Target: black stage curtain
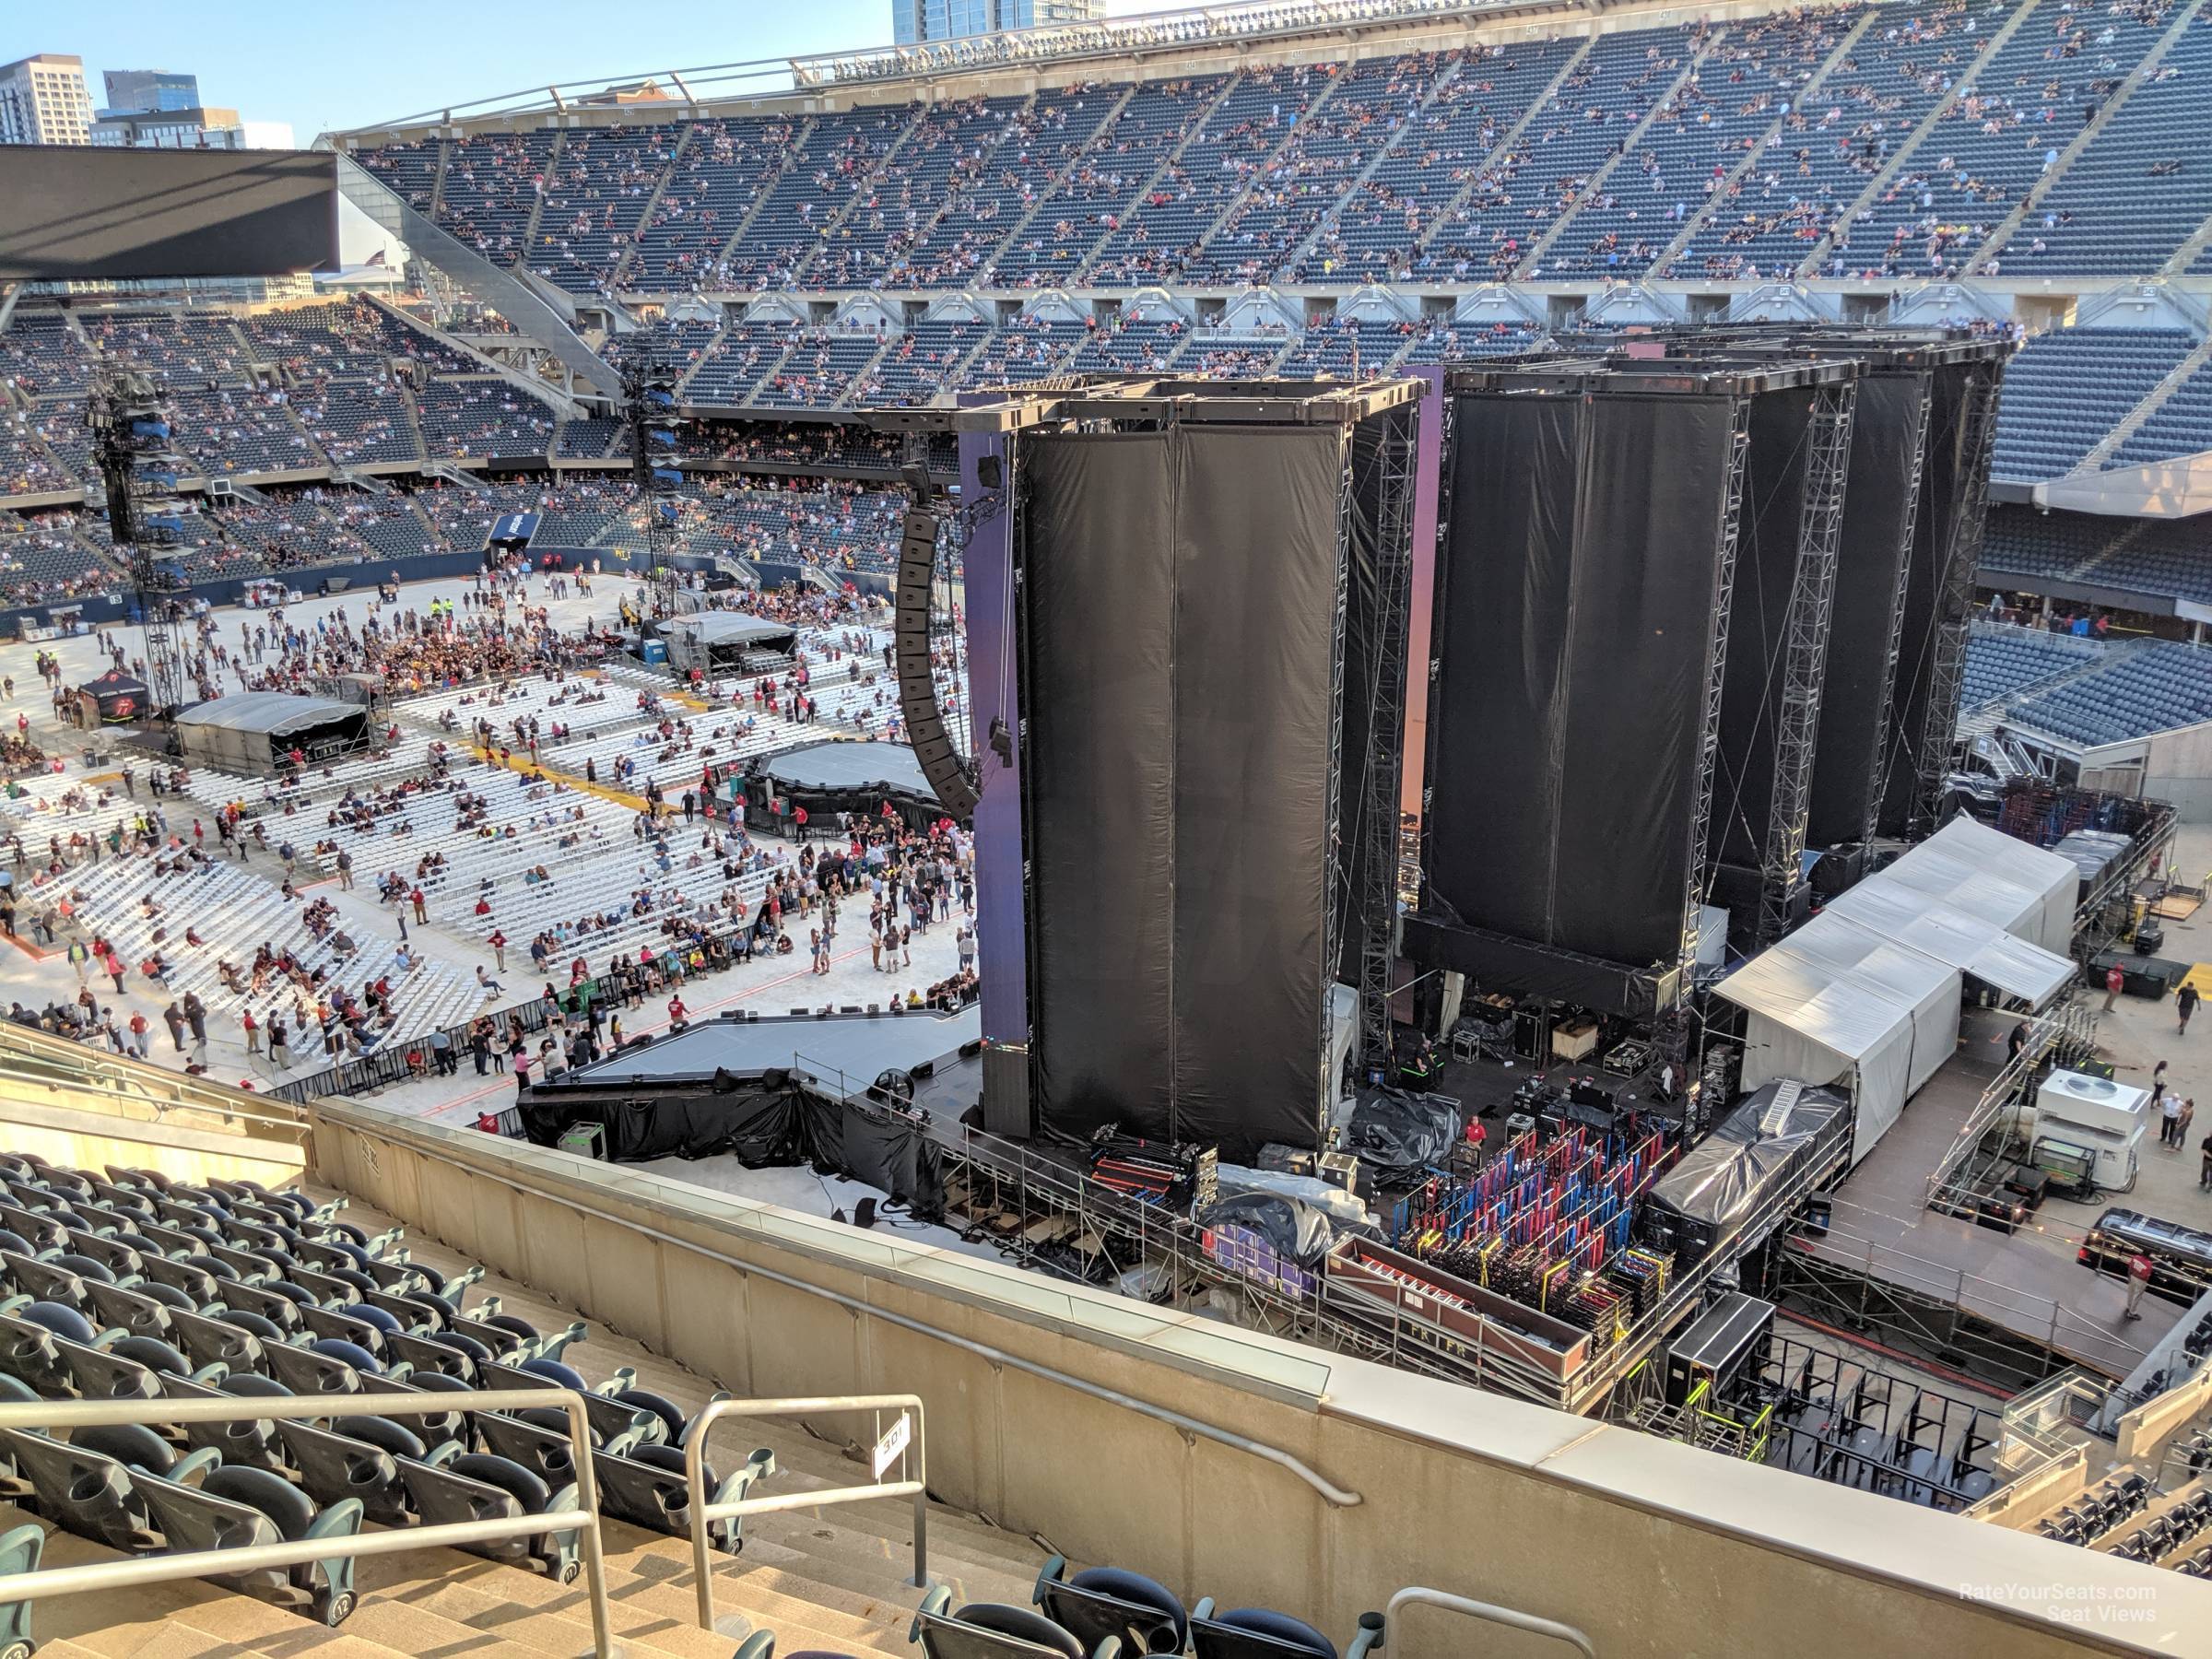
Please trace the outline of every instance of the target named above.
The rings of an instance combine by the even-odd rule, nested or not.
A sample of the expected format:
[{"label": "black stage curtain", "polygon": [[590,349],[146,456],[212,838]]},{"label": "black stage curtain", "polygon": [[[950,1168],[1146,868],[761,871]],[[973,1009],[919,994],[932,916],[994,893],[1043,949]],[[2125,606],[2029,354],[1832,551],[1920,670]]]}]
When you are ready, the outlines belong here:
[{"label": "black stage curtain", "polygon": [[915,1121],[877,1107],[820,1095],[779,1072],[719,1074],[715,1079],[677,1082],[623,1090],[539,1086],[527,1090],[519,1106],[525,1133],[535,1144],[551,1147],[578,1122],[603,1125],[606,1155],[613,1162],[636,1162],[671,1157],[734,1156],[747,1168],[811,1166],[877,1187],[927,1219],[943,1214],[942,1151]]},{"label": "black stage curtain", "polygon": [[1695,784],[1707,739],[1702,691],[1714,644],[1717,552],[1732,459],[1733,407],[1729,399],[1620,394],[1582,398],[1476,394],[1457,399],[1450,521],[1442,552],[1438,635],[1443,670],[1432,702],[1429,876],[1431,898],[1468,925],[1638,968],[1674,959],[1680,950]]},{"label": "black stage curtain", "polygon": [[1788,668],[1789,617],[1800,574],[1814,388],[1799,385],[1760,394],[1752,402],[1745,474],[1745,499],[1735,566],[1715,761],[1715,789],[1709,824],[1708,850],[1714,861],[1751,870],[1759,868],[1774,804],[1779,723]]},{"label": "black stage curtain", "polygon": [[1861,382],[1853,434],[1850,482],[1840,538],[1807,830],[1808,846],[1828,847],[1862,841],[1872,833],[1891,693],[1896,645],[1902,624],[1902,588],[1915,524],[1912,477],[1927,437],[1924,406],[1928,370],[1870,371]]},{"label": "black stage curtain", "polygon": [[1970,403],[1985,364],[1942,365],[1934,371],[1924,473],[1901,607],[1900,650],[1889,708],[1877,826],[1883,836],[1903,836],[1915,813],[1924,783],[1919,775],[1920,752],[1930,719],[1955,720],[1956,711],[1932,710],[1934,662],[1945,626],[1963,626],[1964,618],[1950,616],[1947,593],[1950,562],[1960,542],[1972,460],[1967,452],[1971,433]]},{"label": "black stage curtain", "polygon": [[1174,778],[1172,651],[1175,458],[1166,433],[1031,437],[1023,441],[1029,488],[1024,583],[1025,842],[1030,865],[1032,1062],[1039,1121],[1079,1135],[1117,1118],[1157,1138],[1170,1123]]},{"label": "black stage curtain", "polygon": [[1334,428],[1192,426],[1139,435],[1053,435],[1028,441],[1024,598],[1033,1064],[1040,1119],[1074,1135],[1113,1121],[1145,1135],[1219,1147],[1226,1157],[1249,1159],[1267,1140],[1311,1144],[1319,1098],[1332,768],[1330,735],[1344,437]]}]

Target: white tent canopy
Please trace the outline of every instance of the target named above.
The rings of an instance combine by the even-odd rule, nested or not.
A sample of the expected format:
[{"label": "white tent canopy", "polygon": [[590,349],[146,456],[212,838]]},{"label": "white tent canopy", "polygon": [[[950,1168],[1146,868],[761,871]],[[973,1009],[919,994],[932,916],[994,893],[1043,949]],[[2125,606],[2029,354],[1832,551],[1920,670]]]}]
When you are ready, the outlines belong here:
[{"label": "white tent canopy", "polygon": [[1962,818],[1832,901],[1822,913],[1720,982],[1717,992],[1749,1013],[1742,1085],[1747,1091],[1777,1077],[1794,1077],[1817,1085],[1849,1080],[1855,1099],[1854,1159],[1863,1158],[1903,1110],[1905,1102],[1955,1051],[1966,974],[2040,1007],[2075,979],[2077,970],[2066,955],[2079,873],[2070,862]]},{"label": "white tent canopy", "polygon": [[1863,1157],[1902,1112],[1905,1101],[1956,1051],[1963,985],[1959,971],[1909,947],[1887,941],[1849,922],[1824,913],[1720,982],[1718,993],[1749,1012],[1741,1087],[1747,1091],[1777,1078],[1795,1077],[1814,1085],[1848,1081],[1855,1100],[1854,1158]]},{"label": "white tent canopy", "polygon": [[2062,958],[2068,953],[2081,872],[2072,862],[1960,815],[1830,907],[1841,910],[1868,887],[1915,892]]}]

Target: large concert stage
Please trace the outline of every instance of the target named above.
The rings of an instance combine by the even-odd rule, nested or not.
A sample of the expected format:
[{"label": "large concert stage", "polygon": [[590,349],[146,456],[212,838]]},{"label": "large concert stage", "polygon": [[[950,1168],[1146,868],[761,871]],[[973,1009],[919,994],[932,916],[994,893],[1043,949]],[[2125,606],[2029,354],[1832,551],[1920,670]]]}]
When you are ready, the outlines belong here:
[{"label": "large concert stage", "polygon": [[981,1035],[980,1011],[973,1005],[951,1015],[917,1012],[893,1016],[850,1013],[829,1017],[804,1015],[762,1019],[725,1018],[698,1025],[567,1073],[563,1082],[601,1088],[633,1083],[663,1085],[711,1081],[718,1070],[746,1074],[781,1068],[801,1072],[844,1093],[860,1094],[885,1070],[912,1070],[945,1062]]}]

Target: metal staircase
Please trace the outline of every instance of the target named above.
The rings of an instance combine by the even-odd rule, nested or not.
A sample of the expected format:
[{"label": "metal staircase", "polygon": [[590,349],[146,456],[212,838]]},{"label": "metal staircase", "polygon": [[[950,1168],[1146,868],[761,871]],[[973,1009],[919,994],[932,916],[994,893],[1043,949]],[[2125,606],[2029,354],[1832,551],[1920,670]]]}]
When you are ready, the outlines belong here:
[{"label": "metal staircase", "polygon": [[[619,377],[582,342],[565,319],[518,277],[488,260],[415,209],[348,156],[335,157],[340,192],[390,234],[406,243],[415,256],[439,270],[477,301],[496,311],[548,351],[575,379],[611,399],[621,395]],[[558,404],[571,401],[548,386],[538,393]]]}]

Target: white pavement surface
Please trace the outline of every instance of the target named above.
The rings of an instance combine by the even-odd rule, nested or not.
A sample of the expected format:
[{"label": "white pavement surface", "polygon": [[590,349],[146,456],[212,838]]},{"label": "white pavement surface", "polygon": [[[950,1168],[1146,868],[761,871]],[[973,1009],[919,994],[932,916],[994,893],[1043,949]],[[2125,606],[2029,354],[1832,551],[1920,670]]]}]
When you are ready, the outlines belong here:
[{"label": "white pavement surface", "polygon": [[[829,975],[807,971],[805,918],[794,918],[797,952],[691,978],[682,993],[694,1018],[747,1006],[776,1012],[884,1001],[950,976],[958,967],[953,922],[940,924],[912,941],[910,965],[881,972],[871,967],[865,914],[854,919],[849,903]],[[66,687],[79,683],[109,666],[90,635],[78,639],[0,645],[0,671],[16,681],[13,702],[0,703],[0,722],[25,712],[32,722],[31,735],[51,756],[64,758],[68,780],[114,771],[115,759],[89,769],[80,759],[86,735],[57,725],[32,662],[40,648],[59,656]],[[463,1124],[512,1098],[513,1082],[502,1074],[477,1077],[465,1054],[459,1076],[399,1083],[358,1099],[406,1116]],[[0,940],[0,1003],[19,1001],[31,1008],[75,998],[79,986],[59,947],[34,951],[28,924],[37,903],[24,894],[14,943]],[[303,895],[331,899],[368,962],[389,958],[399,945],[398,917],[370,890],[364,864],[352,891],[341,891],[335,879],[300,883]],[[277,1078],[265,1056],[248,1055],[237,1019],[220,1013],[210,1019],[207,1065],[214,1078],[264,1088]],[[139,1010],[152,1022],[150,1060],[182,1068],[187,1056],[176,1051],[159,1018],[168,1000],[135,973],[120,997],[95,971],[93,987],[122,1025]],[[570,633],[593,621],[609,623],[631,584],[610,575],[600,580],[594,598],[548,599],[545,578],[531,579],[529,603],[547,606],[554,625]],[[416,956],[471,980],[477,966],[496,972],[490,953],[477,939],[435,924],[409,928]],[[287,621],[306,626],[341,610],[357,626],[376,600],[373,588],[287,606]],[[502,995],[485,1004],[492,1009],[531,997],[537,988],[520,933],[512,929]],[[457,600],[472,584],[458,579],[407,585],[396,608],[426,611],[432,599]],[[623,1021],[625,1035],[649,1035],[667,1026],[665,995],[636,1007]],[[207,846],[214,848],[213,812],[199,801],[166,803],[171,830],[188,834],[194,816],[208,826]],[[266,621],[259,613],[232,608],[214,613],[219,641],[234,644],[241,622]],[[330,1063],[296,1035],[290,1077],[308,1075]],[[110,630],[130,657],[143,654],[142,629],[120,627]],[[34,854],[44,850],[47,821],[29,818],[21,833]],[[275,885],[283,874],[273,853],[253,856],[248,866]],[[188,914],[166,918],[176,939],[198,919]],[[147,802],[145,761],[139,759],[137,800]],[[303,853],[316,834],[304,827],[293,837]],[[594,966],[607,952],[583,945]],[[49,794],[65,781],[49,779],[39,787]],[[344,978],[357,985],[362,974],[349,970]]]}]

